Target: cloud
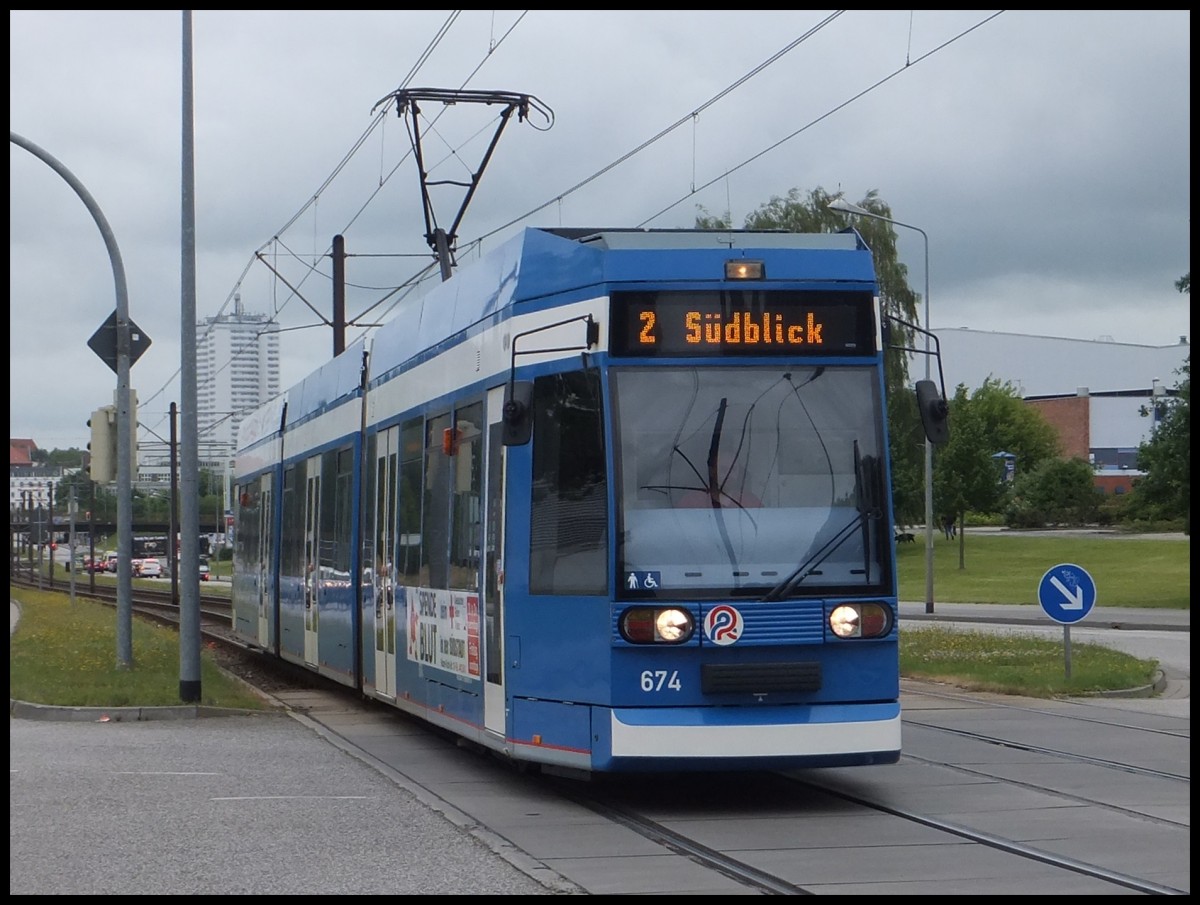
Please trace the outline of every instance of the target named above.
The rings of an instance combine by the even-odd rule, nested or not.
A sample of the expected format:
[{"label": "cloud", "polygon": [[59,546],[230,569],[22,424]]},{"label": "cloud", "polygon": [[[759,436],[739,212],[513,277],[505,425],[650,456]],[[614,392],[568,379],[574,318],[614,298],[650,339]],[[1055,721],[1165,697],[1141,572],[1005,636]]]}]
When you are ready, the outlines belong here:
[{"label": "cloud", "polygon": [[[372,106],[401,85],[528,92],[555,111],[551,130],[507,125],[459,228],[463,249],[534,210],[524,225],[688,226],[700,207],[740,220],[772,197],[819,187],[856,199],[875,189],[900,221],[920,226],[929,236],[932,324],[1169,345],[1191,329],[1187,301],[1173,285],[1190,267],[1190,13],[1186,11],[692,11],[382,11],[193,11],[197,317],[215,315],[238,292],[250,311],[280,311],[285,382],[301,376],[330,354],[331,338],[316,312],[330,311],[328,248],[334,234],[346,236],[349,315],[388,308],[380,300],[431,260],[406,121],[393,113],[372,130]],[[111,224],[127,275],[131,316],[154,341],[131,375],[149,417],[178,399],[181,331],[182,15],[179,11],[10,11],[10,129],[54,155],[87,187]],[[114,272],[96,224],[61,176],[14,144],[10,154],[10,431],[47,447],[84,446],[88,413],[109,401],[116,380],[85,342],[115,307]],[[492,135],[496,110],[465,104],[439,109],[432,103],[426,113],[426,166],[438,179],[470,179]],[[922,237],[900,228],[899,251],[918,292],[924,288]],[[436,209],[439,225],[450,225],[459,201],[449,196]]]}]

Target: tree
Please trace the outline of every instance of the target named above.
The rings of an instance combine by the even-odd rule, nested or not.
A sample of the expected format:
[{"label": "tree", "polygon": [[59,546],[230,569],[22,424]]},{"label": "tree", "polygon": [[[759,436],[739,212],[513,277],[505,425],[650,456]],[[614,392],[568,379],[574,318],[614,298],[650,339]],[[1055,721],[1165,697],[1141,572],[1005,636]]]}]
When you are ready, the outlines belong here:
[{"label": "tree", "polygon": [[64,450],[56,449],[49,451],[45,458],[47,464],[53,466],[57,466],[65,468],[81,468],[83,464],[83,451],[74,447]]},{"label": "tree", "polygon": [[[784,198],[774,197],[746,217],[745,229],[779,229],[791,232],[842,232],[853,226],[873,253],[883,312],[905,322],[916,323],[920,296],[908,286],[908,267],[898,262],[895,231],[890,223],[873,218],[857,217],[828,209],[828,204],[835,196],[818,187],[804,194],[793,187]],[[908,385],[908,355],[903,349],[914,347],[912,331],[892,323],[885,360],[885,391],[887,395],[894,509],[899,523],[923,522],[924,502],[923,450],[925,439],[913,390]],[[729,229],[733,226],[728,211],[722,218],[711,215],[701,207],[696,220],[696,228]],[[893,219],[890,207],[880,199],[877,190],[871,190],[858,205],[887,219]]]},{"label": "tree", "polygon": [[[1190,354],[1177,372],[1183,378],[1177,385],[1175,395],[1142,410],[1142,416],[1154,416],[1158,422],[1149,440],[1139,447],[1138,466],[1146,474],[1133,482],[1134,495],[1125,513],[1130,517],[1152,520],[1183,518],[1184,532],[1190,535]],[[1190,295],[1190,271],[1174,283],[1179,292]]]},{"label": "tree", "polygon": [[1007,514],[1008,524],[1020,527],[1043,527],[1048,524],[1069,525],[1081,525],[1094,522],[1098,515],[1102,498],[1095,486],[1092,465],[1077,457],[1067,459],[1057,458],[1043,461],[1032,471],[1018,476]]},{"label": "tree", "polygon": [[1017,472],[1032,471],[1045,461],[1061,457],[1061,444],[1057,433],[1038,410],[1025,404],[1018,391],[1010,382],[989,377],[970,397],[976,411],[974,415],[982,420],[984,434],[993,447],[992,453],[1004,451],[1015,455]]},{"label": "tree", "polygon": [[1175,395],[1144,411],[1145,415],[1155,414],[1159,420],[1150,437],[1139,449],[1138,468],[1146,473],[1133,481],[1133,497],[1126,512],[1129,517],[1150,520],[1183,519],[1185,533],[1190,534],[1190,354],[1178,372],[1182,377]]},{"label": "tree", "polygon": [[[988,378],[983,385],[971,392],[961,384],[950,403],[950,439],[935,456],[934,483],[935,511],[945,517],[952,517],[961,529],[967,512],[992,514],[1001,511],[1005,503],[1008,489],[994,455],[1002,451],[1015,455],[1019,471],[1031,471],[1059,456],[1060,446],[1056,432],[1038,411],[1025,404],[1011,383]],[[965,539],[963,530],[959,530],[959,568],[965,568]]]},{"label": "tree", "polygon": [[950,423],[954,426],[947,443],[938,449],[934,474],[935,511],[946,518],[952,518],[959,528],[959,569],[965,568],[965,533],[962,529],[966,511],[993,512],[1004,496],[1004,488],[999,478],[993,457],[995,443],[990,439],[980,406],[974,406],[965,386],[960,385],[950,403]]}]

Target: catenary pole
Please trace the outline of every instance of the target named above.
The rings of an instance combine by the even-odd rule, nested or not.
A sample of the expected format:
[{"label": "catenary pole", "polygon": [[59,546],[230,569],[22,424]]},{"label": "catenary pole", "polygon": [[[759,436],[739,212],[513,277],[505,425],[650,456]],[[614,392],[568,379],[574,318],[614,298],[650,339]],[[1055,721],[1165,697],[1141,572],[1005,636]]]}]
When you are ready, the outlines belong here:
[{"label": "catenary pole", "polygon": [[180,456],[181,484],[180,553],[180,698],[185,704],[201,700],[199,577],[199,529],[197,417],[195,262],[194,145],[193,76],[192,69],[192,19],[190,9],[182,12],[182,61],[181,286],[181,390],[182,422]]}]

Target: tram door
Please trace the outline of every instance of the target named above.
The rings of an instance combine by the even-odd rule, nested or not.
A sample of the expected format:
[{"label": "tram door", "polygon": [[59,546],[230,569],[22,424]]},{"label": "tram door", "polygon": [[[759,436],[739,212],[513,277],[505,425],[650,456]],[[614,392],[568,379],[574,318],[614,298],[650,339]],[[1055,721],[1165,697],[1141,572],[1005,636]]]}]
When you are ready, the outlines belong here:
[{"label": "tram door", "polygon": [[483,586],[484,618],[484,721],[486,730],[504,736],[506,729],[506,704],[504,684],[503,617],[504,567],[504,492],[506,449],[502,443],[503,428],[502,415],[504,387],[489,390],[488,405],[486,508],[481,548],[484,552]]},{"label": "tram door", "polygon": [[304,652],[306,664],[314,666],[318,664],[318,625],[320,576],[319,571],[319,535],[321,492],[321,456],[314,456],[307,461],[304,512]]},{"label": "tram door", "polygon": [[271,557],[274,546],[273,530],[274,524],[273,518],[272,479],[271,475],[263,475],[260,480],[260,490],[258,512],[259,523],[258,528],[259,547],[258,562],[258,645],[265,650],[270,649],[270,619],[274,607],[275,587]]},{"label": "tram door", "polygon": [[399,431],[397,426],[379,434],[377,438],[374,484],[375,489],[373,537],[375,562],[372,566],[374,579],[375,689],[380,694],[394,699],[396,691],[396,618],[395,606],[396,558],[395,541]]}]

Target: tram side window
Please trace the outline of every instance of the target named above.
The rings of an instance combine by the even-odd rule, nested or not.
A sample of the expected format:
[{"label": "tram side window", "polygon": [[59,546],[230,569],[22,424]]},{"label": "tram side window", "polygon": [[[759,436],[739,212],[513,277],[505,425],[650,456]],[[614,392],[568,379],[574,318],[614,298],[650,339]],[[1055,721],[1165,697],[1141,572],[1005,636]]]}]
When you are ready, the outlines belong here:
[{"label": "tram side window", "polygon": [[531,508],[530,591],[536,594],[606,594],[607,537],[607,492],[604,439],[599,377],[596,371],[580,371],[539,377],[534,383]]},{"label": "tram side window", "polygon": [[446,413],[429,419],[426,425],[422,536],[422,586],[440,589],[449,588],[450,534],[451,459],[443,451],[447,434],[451,427],[451,415]]},{"label": "tram side window", "polygon": [[322,484],[327,496],[321,500],[319,563],[325,578],[349,579],[350,569],[352,493],[352,467],[353,457],[351,448],[326,452],[322,458]]},{"label": "tram side window", "polygon": [[421,533],[423,500],[422,489],[423,467],[423,421],[418,417],[405,422],[401,428],[400,443],[400,464],[397,533],[397,553],[396,568],[397,582],[402,585],[416,586],[421,583]]},{"label": "tram side window", "polygon": [[479,590],[481,519],[481,504],[483,481],[482,402],[475,402],[456,409],[451,445],[451,452],[453,475],[451,479],[451,550],[450,587],[455,589]]},{"label": "tram side window", "polygon": [[251,563],[256,565],[261,556],[260,551],[260,488],[257,483],[247,483],[236,488],[237,524],[238,528],[234,536],[234,552],[235,560],[241,568],[251,568]]},{"label": "tram side window", "polygon": [[294,465],[287,468],[284,473],[283,483],[281,555],[281,571],[284,576],[301,577],[303,568],[303,499],[297,488],[298,467]]}]

